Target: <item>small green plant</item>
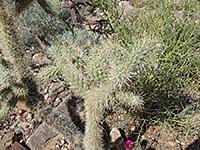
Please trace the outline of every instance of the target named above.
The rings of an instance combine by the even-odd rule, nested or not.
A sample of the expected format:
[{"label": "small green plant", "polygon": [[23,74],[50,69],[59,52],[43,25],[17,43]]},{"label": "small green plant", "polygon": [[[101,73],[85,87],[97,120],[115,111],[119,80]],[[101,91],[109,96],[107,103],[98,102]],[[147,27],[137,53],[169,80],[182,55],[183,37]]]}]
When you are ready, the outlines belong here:
[{"label": "small green plant", "polygon": [[23,12],[20,16],[16,18],[16,23],[19,28],[21,31],[21,38],[25,44],[29,47],[34,46],[36,45],[36,41],[32,33],[36,34],[41,40],[48,45],[52,41],[57,40],[57,36],[66,30],[70,30],[70,11],[67,9],[61,9],[62,3],[56,0],[48,1],[49,5],[57,15],[53,16],[50,14],[48,14],[43,10],[38,2],[33,2],[26,11]]}]

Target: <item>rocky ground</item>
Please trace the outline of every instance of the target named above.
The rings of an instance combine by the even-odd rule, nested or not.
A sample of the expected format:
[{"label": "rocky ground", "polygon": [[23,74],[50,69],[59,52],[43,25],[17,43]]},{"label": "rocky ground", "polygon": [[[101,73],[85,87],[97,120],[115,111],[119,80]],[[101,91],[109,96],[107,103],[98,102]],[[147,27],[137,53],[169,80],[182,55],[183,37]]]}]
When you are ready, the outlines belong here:
[{"label": "rocky ground", "polygon": [[[35,114],[31,112],[29,108],[19,101],[16,108],[12,112],[9,117],[4,122],[0,127],[0,150],[8,150],[12,149],[19,150],[37,150],[73,150],[73,148],[68,140],[60,133],[44,122],[40,121]],[[183,135],[182,136],[175,134],[172,130],[168,128],[164,128],[158,125],[150,126],[142,136],[140,143],[141,145],[136,147],[135,149],[164,150],[176,150],[180,149],[195,150],[200,150],[200,142],[198,137],[187,137]],[[125,110],[119,109],[111,113],[106,117],[107,129],[109,135],[106,137],[111,144],[109,149],[116,150],[125,150],[124,143],[128,138],[132,134],[133,134],[136,128],[136,122],[132,122],[128,114]],[[46,101],[50,104],[50,98],[51,100],[51,105],[56,109],[63,111],[64,108],[62,106],[64,102],[66,97],[70,97],[72,93],[67,86],[62,86],[54,80],[50,82],[44,82],[40,88],[41,93],[44,95]],[[85,120],[84,109],[80,110],[79,115],[83,124]],[[83,108],[83,104],[80,100],[79,102],[82,106]],[[23,145],[23,148],[19,147]]]},{"label": "rocky ground", "polygon": [[[0,124],[0,150],[77,150],[71,144],[69,139],[66,138],[60,133],[52,127],[41,120],[30,109],[30,108],[25,105],[22,100],[19,99],[18,102],[12,112],[9,116],[4,122]],[[135,150],[177,150],[183,149],[184,150],[200,150],[200,140],[198,136],[179,134],[175,132],[169,127],[164,128],[160,125],[155,125],[147,128],[141,137],[139,141],[140,145],[135,145]],[[56,80],[50,80],[42,83],[41,84],[38,90],[43,96],[46,102],[50,105],[56,110],[64,114],[65,114],[65,110],[69,110],[71,115],[71,119],[73,122],[84,130],[85,115],[83,103],[83,99],[79,98],[75,98],[69,86],[62,84]],[[110,112],[107,116],[105,120],[105,127],[107,134],[105,135],[105,139],[109,146],[111,150],[125,150],[124,144],[126,140],[133,140],[135,137],[134,133],[138,130],[137,127],[137,122],[132,121],[130,114],[121,108],[118,108],[114,111]],[[32,59],[36,62],[44,60],[47,62],[47,58],[41,53],[36,53]],[[200,118],[194,116],[194,122],[200,122]],[[68,102],[69,106],[66,108],[65,102]],[[200,129],[200,126],[195,127]]]}]

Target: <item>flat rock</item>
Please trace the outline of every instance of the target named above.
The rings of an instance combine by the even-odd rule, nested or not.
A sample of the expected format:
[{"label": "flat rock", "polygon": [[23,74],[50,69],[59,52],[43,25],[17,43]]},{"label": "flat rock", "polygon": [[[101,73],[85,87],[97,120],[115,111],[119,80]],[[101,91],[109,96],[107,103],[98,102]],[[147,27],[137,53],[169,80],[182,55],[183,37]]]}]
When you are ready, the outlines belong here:
[{"label": "flat rock", "polygon": [[12,144],[12,141],[14,136],[14,132],[11,132],[4,135],[5,136],[0,137],[0,150],[4,150]]},{"label": "flat rock", "polygon": [[17,100],[16,107],[22,110],[29,111],[32,109],[28,106],[27,107],[26,100],[22,97],[18,97]]},{"label": "flat rock", "polygon": [[60,134],[55,130],[44,122],[38,127],[38,128],[29,138],[26,143],[31,149],[32,150],[45,150],[51,148],[51,146],[55,144],[57,142],[57,138],[58,140],[62,135]]},{"label": "flat rock", "polygon": [[28,149],[24,147],[24,146],[17,142],[16,141],[13,145],[11,150],[26,150]]},{"label": "flat rock", "polygon": [[115,126],[111,131],[110,133],[111,141],[110,140],[111,144],[111,150],[125,150],[124,142],[120,132]]}]

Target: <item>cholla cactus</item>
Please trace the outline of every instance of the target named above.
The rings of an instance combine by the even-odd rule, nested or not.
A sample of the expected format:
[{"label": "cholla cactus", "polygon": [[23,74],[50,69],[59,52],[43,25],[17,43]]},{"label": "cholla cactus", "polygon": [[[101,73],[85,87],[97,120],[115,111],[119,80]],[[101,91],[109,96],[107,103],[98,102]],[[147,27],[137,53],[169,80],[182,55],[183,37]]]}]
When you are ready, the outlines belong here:
[{"label": "cholla cactus", "polygon": [[[145,38],[138,42],[138,46],[129,51],[128,51],[112,40],[107,39],[107,41],[100,41],[99,43],[91,42],[90,36],[86,37],[88,38],[87,42],[81,42],[78,40],[82,34],[77,34],[77,37],[75,36],[73,41],[61,41],[61,43],[51,47],[49,50],[50,53],[56,61],[56,67],[60,69],[62,75],[76,92],[84,97],[85,101],[86,119],[86,129],[84,141],[84,148],[88,150],[92,149],[100,150],[104,149],[104,142],[102,138],[103,134],[102,120],[103,120],[105,109],[113,106],[117,103],[127,106],[130,108],[135,110],[142,109],[143,101],[141,93],[136,90],[138,85],[137,79],[139,79],[142,73],[146,68],[150,62],[154,63],[154,55],[159,48],[158,40],[154,38]],[[45,71],[49,69],[46,67]],[[93,36],[92,40],[94,40]]]},{"label": "cholla cactus", "polygon": [[25,96],[27,93],[21,84],[17,83],[13,76],[13,74],[8,64],[5,59],[1,56],[0,59],[0,106],[0,120],[4,119],[9,112],[14,107],[17,100],[17,97],[21,96]]},{"label": "cholla cactus", "polygon": [[[0,27],[1,33],[0,38],[1,44],[0,42],[0,47],[5,58],[7,58],[10,63],[12,67],[12,71],[16,74],[15,76],[18,81],[24,88],[26,92],[25,96],[26,95],[32,96],[32,98],[34,98],[37,93],[36,89],[36,85],[33,79],[32,73],[26,61],[23,56],[23,53],[25,49],[23,44],[20,39],[17,33],[17,30],[15,25],[13,16],[15,15],[14,13],[15,7],[15,3],[9,3],[9,1],[1,0],[0,3],[0,23],[1,29]],[[30,98],[26,101],[29,106],[34,107],[33,99]]]}]

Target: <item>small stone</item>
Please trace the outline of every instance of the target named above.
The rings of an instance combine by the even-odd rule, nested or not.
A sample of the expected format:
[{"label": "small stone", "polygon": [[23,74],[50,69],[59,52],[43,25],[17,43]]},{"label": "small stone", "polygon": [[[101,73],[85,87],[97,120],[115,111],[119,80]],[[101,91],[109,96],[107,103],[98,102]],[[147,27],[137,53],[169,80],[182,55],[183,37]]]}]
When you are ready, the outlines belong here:
[{"label": "small stone", "polygon": [[[42,123],[38,129],[30,136],[26,143],[31,149],[32,150],[44,150],[48,149],[52,147],[53,144],[54,146],[56,142],[57,144],[57,139],[58,139],[62,136],[56,132],[58,131],[56,131],[51,127],[45,123]],[[38,144],[35,144],[36,143]]]},{"label": "small stone", "polygon": [[132,132],[134,131],[136,127],[132,125],[130,129],[131,133]]},{"label": "small stone", "polygon": [[33,118],[33,114],[29,113],[28,114],[26,118],[28,120],[32,120]]},{"label": "small stone", "polygon": [[60,148],[61,147],[57,144],[56,143],[56,148]]},{"label": "small stone", "polygon": [[42,53],[38,53],[34,55],[33,58],[34,59],[40,58],[45,54]]},{"label": "small stone", "polygon": [[17,100],[16,107],[23,110],[28,111],[30,111],[31,110],[29,106],[27,106],[25,101],[27,101],[21,97],[18,97]]},{"label": "small stone", "polygon": [[110,133],[111,141],[111,143],[113,143],[117,141],[118,139],[122,138],[121,135],[120,131],[116,128],[113,128]]},{"label": "small stone", "polygon": [[85,112],[80,112],[79,115],[81,120],[84,121],[86,118],[85,114],[83,113]]},{"label": "small stone", "polygon": [[2,148],[4,150],[5,149],[10,145],[11,145],[13,137],[14,137],[14,132],[12,132],[5,134],[2,138],[1,136],[0,144],[0,148]]},{"label": "small stone", "polygon": [[40,52],[40,53],[35,54],[32,58],[32,60],[34,63],[45,64],[50,64],[53,62],[51,60],[47,58],[44,54]]},{"label": "small stone", "polygon": [[48,89],[45,89],[43,94],[47,94],[48,93]]},{"label": "small stone", "polygon": [[47,100],[49,96],[47,93],[45,96],[44,94],[44,99]]},{"label": "small stone", "polygon": [[61,98],[56,98],[55,102],[54,103],[54,107],[56,107],[62,102]]},{"label": "small stone", "polygon": [[174,143],[176,142],[170,141],[168,142],[167,142],[170,146],[174,147],[178,144]]},{"label": "small stone", "polygon": [[64,145],[65,144],[65,140],[62,139],[61,141],[61,145]]}]

